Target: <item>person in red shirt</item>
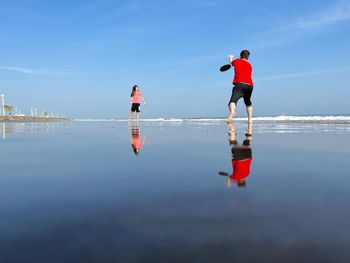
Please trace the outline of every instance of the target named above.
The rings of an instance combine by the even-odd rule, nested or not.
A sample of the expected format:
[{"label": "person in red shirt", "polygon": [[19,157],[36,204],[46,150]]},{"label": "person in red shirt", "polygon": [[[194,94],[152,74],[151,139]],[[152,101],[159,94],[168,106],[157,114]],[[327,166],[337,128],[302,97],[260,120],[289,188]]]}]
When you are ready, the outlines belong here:
[{"label": "person in red shirt", "polygon": [[141,99],[145,105],[146,103],[140,91],[139,92],[139,87],[136,85],[134,85],[130,96],[130,104],[132,105],[131,108],[128,120],[130,121],[132,117],[133,112],[137,111],[136,112],[136,120],[140,119],[139,118],[140,109],[140,105]]},{"label": "person in red shirt", "polygon": [[248,117],[248,123],[252,123],[252,114],[253,110],[251,100],[250,100],[252,93],[253,89],[252,72],[252,67],[248,60],[251,53],[247,50],[243,50],[240,54],[240,58],[233,60],[233,55],[229,55],[228,58],[230,63],[234,68],[234,77],[233,82],[234,86],[232,90],[232,94],[228,106],[229,106],[230,114],[226,122],[229,125],[234,118],[236,114],[236,109],[238,100],[243,97]]}]

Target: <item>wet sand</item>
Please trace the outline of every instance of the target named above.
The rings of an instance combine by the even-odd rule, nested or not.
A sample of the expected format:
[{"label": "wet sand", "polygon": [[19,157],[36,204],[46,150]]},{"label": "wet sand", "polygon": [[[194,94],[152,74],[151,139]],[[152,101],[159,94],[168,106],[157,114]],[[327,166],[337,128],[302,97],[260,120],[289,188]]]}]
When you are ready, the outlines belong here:
[{"label": "wet sand", "polygon": [[[245,123],[235,124],[233,136],[226,125],[218,123],[185,123],[143,122],[129,126],[127,122],[69,122],[65,123],[11,123],[1,127],[0,154],[0,262],[254,262],[347,262],[349,258],[350,234],[350,180],[348,164],[350,153],[350,125],[305,123],[301,124],[281,124],[261,123],[253,124],[250,145],[252,159],[245,180],[245,186],[239,187],[234,179],[218,174],[225,171],[229,176],[234,173],[232,162],[232,147],[242,147],[247,127]],[[136,155],[134,147],[139,147]]]},{"label": "wet sand", "polygon": [[25,116],[19,116],[8,115],[4,116],[0,116],[0,122],[52,122],[69,121],[69,118],[61,117],[43,117]]}]

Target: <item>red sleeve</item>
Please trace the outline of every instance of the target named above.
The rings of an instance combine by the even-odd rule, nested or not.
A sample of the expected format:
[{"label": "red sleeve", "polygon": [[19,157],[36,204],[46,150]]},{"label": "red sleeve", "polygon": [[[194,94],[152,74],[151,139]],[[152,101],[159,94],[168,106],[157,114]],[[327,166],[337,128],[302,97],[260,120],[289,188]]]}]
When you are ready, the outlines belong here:
[{"label": "red sleeve", "polygon": [[233,66],[235,66],[235,63],[237,59],[233,60],[231,62],[232,67]]}]

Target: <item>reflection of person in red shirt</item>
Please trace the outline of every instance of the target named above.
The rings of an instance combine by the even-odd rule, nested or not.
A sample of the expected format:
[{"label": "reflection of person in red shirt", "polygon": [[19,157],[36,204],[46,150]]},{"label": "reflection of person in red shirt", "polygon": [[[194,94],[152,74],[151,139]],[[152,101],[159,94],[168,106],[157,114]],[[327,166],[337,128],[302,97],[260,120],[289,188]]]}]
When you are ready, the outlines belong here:
[{"label": "reflection of person in red shirt", "polygon": [[236,183],[238,187],[242,187],[246,186],[246,179],[250,173],[250,168],[252,160],[252,150],[250,147],[250,143],[252,136],[251,124],[248,124],[248,131],[245,135],[246,137],[242,144],[243,145],[239,145],[236,139],[235,126],[233,125],[229,125],[229,141],[231,149],[232,157],[232,165],[233,171],[231,175],[227,174],[228,173],[220,172],[219,174],[227,176],[227,186],[231,188],[231,182]]},{"label": "reflection of person in red shirt", "polygon": [[250,141],[246,139],[245,141],[244,139],[243,145],[237,145],[233,146],[231,150],[232,152],[232,164],[233,172],[230,178],[232,181],[236,182],[238,186],[245,186],[246,184],[246,177],[248,177],[250,172],[250,167],[252,160],[252,151],[249,145],[250,145]]},{"label": "reflection of person in red shirt", "polygon": [[145,142],[145,135],[144,137],[141,141],[141,138],[140,127],[138,122],[136,122],[136,126],[133,126],[131,122],[129,122],[131,135],[130,139],[130,143],[135,155],[139,155],[138,154]]}]

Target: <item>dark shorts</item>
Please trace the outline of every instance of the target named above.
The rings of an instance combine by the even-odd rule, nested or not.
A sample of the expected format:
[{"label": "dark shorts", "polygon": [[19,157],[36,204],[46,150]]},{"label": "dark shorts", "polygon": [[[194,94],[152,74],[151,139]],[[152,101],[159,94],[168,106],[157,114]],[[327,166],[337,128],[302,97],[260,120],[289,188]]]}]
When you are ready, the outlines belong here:
[{"label": "dark shorts", "polygon": [[239,147],[232,147],[231,150],[232,155],[232,159],[237,160],[243,160],[252,158],[252,152],[251,148],[242,146],[237,146]]},{"label": "dark shorts", "polygon": [[244,101],[244,102],[247,107],[252,105],[251,101],[250,99],[252,94],[253,88],[253,86],[243,83],[235,83],[232,92],[231,98],[228,104],[233,103],[237,104],[238,100],[243,97]]},{"label": "dark shorts", "polygon": [[132,128],[131,132],[132,134],[133,139],[135,136],[140,136],[140,129],[138,128]]},{"label": "dark shorts", "polygon": [[140,103],[132,103],[131,110],[131,112],[136,112],[134,111],[139,112],[140,112]]}]

